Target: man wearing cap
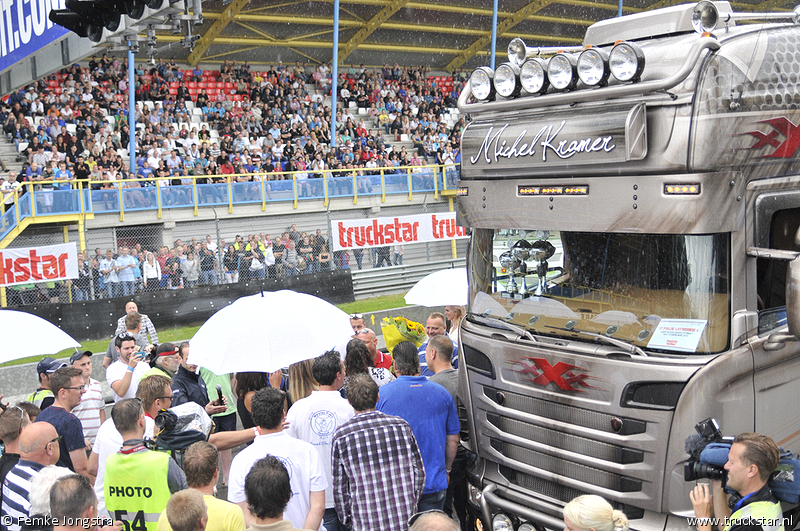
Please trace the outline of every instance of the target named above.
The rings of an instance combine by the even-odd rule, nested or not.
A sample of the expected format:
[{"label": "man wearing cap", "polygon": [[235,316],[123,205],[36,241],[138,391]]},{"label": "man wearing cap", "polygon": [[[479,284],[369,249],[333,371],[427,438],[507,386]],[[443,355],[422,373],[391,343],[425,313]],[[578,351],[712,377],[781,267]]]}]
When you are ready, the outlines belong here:
[{"label": "man wearing cap", "polygon": [[86,448],[81,421],[70,411],[80,404],[81,398],[85,391],[85,387],[81,370],[73,367],[63,367],[55,372],[51,378],[51,385],[55,400],[52,406],[43,411],[37,417],[35,422],[48,422],[55,428],[59,436],[60,456],[56,465],[68,468],[74,472],[94,480],[88,473]]},{"label": "man wearing cap", "polygon": [[171,381],[180,365],[180,357],[178,353],[178,348],[172,343],[165,343],[158,346],[155,356],[151,362],[151,368],[142,375],[142,380],[154,375],[160,375],[166,377]]},{"label": "man wearing cap", "polygon": [[54,395],[51,391],[50,382],[51,375],[58,369],[66,366],[66,363],[57,361],[51,357],[44,357],[37,365],[37,369],[40,385],[38,389],[27,397],[27,401],[32,403],[43,410],[53,404],[55,399]]},{"label": "man wearing cap", "polygon": [[76,351],[70,358],[71,366],[81,370],[86,392],[82,395],[80,404],[70,411],[81,421],[84,437],[88,445],[94,445],[98,429],[105,420],[105,405],[101,383],[91,377],[92,369],[92,351]]}]

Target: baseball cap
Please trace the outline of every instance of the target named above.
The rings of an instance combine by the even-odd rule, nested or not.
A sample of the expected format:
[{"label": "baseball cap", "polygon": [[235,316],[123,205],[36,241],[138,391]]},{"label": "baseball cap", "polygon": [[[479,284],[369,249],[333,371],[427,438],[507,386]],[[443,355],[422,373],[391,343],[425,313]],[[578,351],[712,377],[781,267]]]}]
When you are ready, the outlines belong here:
[{"label": "baseball cap", "polygon": [[88,351],[75,351],[70,358],[70,364],[74,363],[80,359],[85,356],[87,356],[91,357],[93,354],[92,352],[87,350]]},{"label": "baseball cap", "polygon": [[64,362],[57,362],[54,358],[50,357],[44,357],[37,365],[37,374],[48,373],[48,374],[52,373],[61,368],[68,365]]},{"label": "baseball cap", "polygon": [[172,343],[164,343],[159,345],[156,352],[158,357],[165,356],[170,356],[179,353],[179,348]]}]

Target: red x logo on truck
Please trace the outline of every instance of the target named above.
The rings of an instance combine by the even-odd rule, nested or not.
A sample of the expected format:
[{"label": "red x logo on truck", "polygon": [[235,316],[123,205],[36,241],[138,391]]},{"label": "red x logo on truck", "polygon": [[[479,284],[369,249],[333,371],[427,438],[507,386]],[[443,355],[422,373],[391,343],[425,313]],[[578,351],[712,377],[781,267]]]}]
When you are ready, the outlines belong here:
[{"label": "red x logo on truck", "polygon": [[524,374],[529,374],[534,377],[524,379],[538,385],[545,386],[552,382],[565,391],[584,392],[586,391],[575,386],[597,389],[599,388],[589,385],[586,381],[587,379],[596,378],[587,374],[576,374],[576,371],[586,371],[586,369],[577,366],[562,362],[558,362],[553,366],[545,358],[526,358],[522,361],[517,362],[521,367],[515,371]]},{"label": "red x logo on truck", "polygon": [[[791,158],[800,147],[800,128],[784,117],[771,119],[758,122],[759,123],[768,123],[773,129],[768,135],[760,131],[749,131],[743,134],[752,136],[758,140],[755,144],[743,149],[759,149],[768,145],[776,148],[771,154],[763,155],[763,157],[778,158]],[[781,142],[777,139],[782,135],[786,139]]]}]

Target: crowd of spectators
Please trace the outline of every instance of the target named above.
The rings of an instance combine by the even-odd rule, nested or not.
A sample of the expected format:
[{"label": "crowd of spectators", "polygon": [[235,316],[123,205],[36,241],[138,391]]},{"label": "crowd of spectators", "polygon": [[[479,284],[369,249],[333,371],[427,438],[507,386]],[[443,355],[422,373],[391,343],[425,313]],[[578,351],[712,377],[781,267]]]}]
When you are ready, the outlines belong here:
[{"label": "crowd of spectators", "polygon": [[[469,529],[471,518],[454,504],[461,499],[455,484],[467,485],[456,469],[460,425],[456,407],[457,371],[451,364],[453,342],[444,334],[435,335],[422,349],[407,340],[394,347],[394,355],[377,350],[373,333],[360,314],[348,317],[353,332],[346,346],[288,366],[288,380],[283,372],[215,374],[189,362],[190,342],[160,344],[153,323],[131,301],[120,319],[102,365],[115,402],[108,419],[100,381],[92,378],[92,352],[74,352],[67,363],[47,356],[37,364],[38,387],[24,403],[0,404],[0,434],[5,442],[0,462],[0,515],[8,531],[104,529],[111,531],[133,528],[184,531],[351,530],[424,531]],[[196,417],[213,416],[216,427],[209,435],[197,423],[161,425],[160,420],[188,412]],[[379,383],[371,373],[344,374],[356,356],[368,367],[392,368],[391,380]],[[429,366],[435,373],[430,380],[419,373],[423,349]],[[438,522],[423,521],[435,512]]]},{"label": "crowd of spectators", "polygon": [[[128,246],[120,246],[118,250],[96,248],[93,253],[78,253],[78,278],[68,281],[22,284],[9,287],[9,305],[14,306],[50,302],[69,302],[70,293],[73,301],[78,301],[131,295],[144,291],[190,288],[200,285],[243,282],[349,268],[349,251],[330,252],[330,236],[319,228],[314,232],[299,231],[294,224],[274,239],[269,233],[238,235],[229,243],[224,239],[217,241],[209,235],[202,239],[193,238],[189,241],[175,240],[174,245],[148,249],[138,243]],[[392,265],[388,260],[384,263],[373,262],[374,267]]]},{"label": "crowd of spectators", "polygon": [[[153,186],[156,178],[162,187],[189,184],[194,176],[198,183],[255,182],[291,179],[310,180],[299,187],[300,195],[311,195],[319,186],[312,182],[326,170],[339,170],[344,175],[406,172],[398,167],[443,164],[451,171],[460,160],[459,140],[464,120],[454,122],[450,114],[464,79],[462,71],[447,78],[431,76],[428,68],[398,67],[369,68],[352,66],[341,70],[337,80],[339,106],[336,131],[331,131],[331,72],[328,65],[270,66],[266,71],[255,71],[249,64],[223,63],[218,71],[182,70],[174,61],[135,65],[137,103],[134,109],[136,168],[128,167],[129,135],[126,62],[104,55],[100,59],[93,57],[86,66],[74,65],[12,93],[0,107],[0,117],[5,135],[21,149],[24,166],[20,174],[22,182],[57,181],[40,185],[39,213],[53,210],[53,196],[46,191],[70,189],[72,180],[91,181],[92,190]],[[153,195],[126,193],[129,208],[153,206]],[[180,202],[180,190],[168,196],[168,201]],[[413,144],[408,148],[395,144],[403,137]],[[367,178],[358,182],[363,191],[371,187]],[[202,114],[201,123],[191,119]]]}]

